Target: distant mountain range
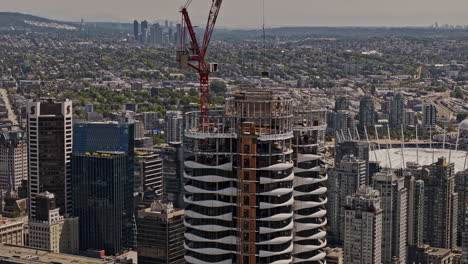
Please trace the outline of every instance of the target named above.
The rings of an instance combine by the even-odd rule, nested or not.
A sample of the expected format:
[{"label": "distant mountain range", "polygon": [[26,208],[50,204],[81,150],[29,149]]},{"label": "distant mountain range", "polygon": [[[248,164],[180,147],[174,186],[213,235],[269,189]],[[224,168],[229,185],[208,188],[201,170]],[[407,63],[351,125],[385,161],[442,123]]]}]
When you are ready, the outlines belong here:
[{"label": "distant mountain range", "polygon": [[32,28],[36,29],[40,28],[49,29],[57,29],[72,30],[76,29],[78,25],[76,23],[56,21],[36,16],[26,14],[9,12],[0,12],[0,29],[14,29],[18,30]]}]

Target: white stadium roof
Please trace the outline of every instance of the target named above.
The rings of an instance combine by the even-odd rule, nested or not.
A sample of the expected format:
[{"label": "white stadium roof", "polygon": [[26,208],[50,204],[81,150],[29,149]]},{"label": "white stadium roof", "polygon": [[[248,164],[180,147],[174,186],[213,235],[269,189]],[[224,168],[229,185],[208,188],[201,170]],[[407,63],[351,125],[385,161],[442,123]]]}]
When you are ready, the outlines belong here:
[{"label": "white stadium roof", "polygon": [[[420,149],[412,148],[404,148],[403,150],[405,163],[410,162],[419,163],[419,165],[429,165],[437,161],[437,159],[441,157],[445,157],[448,162],[450,157],[450,163],[455,163],[455,172],[463,171],[468,168],[467,151],[458,151],[446,149],[440,149],[418,148]],[[393,148],[388,150],[388,153],[386,149],[371,151],[369,157],[370,161],[380,161],[380,166],[386,168],[390,168],[388,156],[390,155],[391,165],[392,169],[401,169],[403,165],[402,160],[402,152],[401,148]]]}]

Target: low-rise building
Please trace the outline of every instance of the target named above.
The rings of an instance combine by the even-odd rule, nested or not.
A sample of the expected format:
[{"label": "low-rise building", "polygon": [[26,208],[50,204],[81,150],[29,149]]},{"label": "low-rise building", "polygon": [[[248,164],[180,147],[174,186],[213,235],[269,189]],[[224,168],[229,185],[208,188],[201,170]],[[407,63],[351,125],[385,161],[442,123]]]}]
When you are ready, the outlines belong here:
[{"label": "low-rise building", "polygon": [[[23,235],[24,223],[22,218],[0,218],[0,243],[4,243],[22,246],[23,244]],[[2,263],[1,260],[0,263]]]}]

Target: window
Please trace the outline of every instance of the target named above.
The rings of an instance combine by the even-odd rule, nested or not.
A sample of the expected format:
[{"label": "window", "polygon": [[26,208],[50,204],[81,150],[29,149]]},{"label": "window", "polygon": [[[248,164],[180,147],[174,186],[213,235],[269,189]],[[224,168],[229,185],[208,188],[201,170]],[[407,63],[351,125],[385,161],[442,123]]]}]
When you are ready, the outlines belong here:
[{"label": "window", "polygon": [[249,264],[250,260],[249,262],[249,256],[244,256],[243,259],[243,264]]},{"label": "window", "polygon": [[249,205],[250,204],[250,200],[248,196],[244,196],[244,205]]},{"label": "window", "polygon": [[245,171],[244,174],[244,180],[249,180],[250,178],[250,173],[247,171]]},{"label": "window", "polygon": [[250,211],[248,209],[244,209],[244,217],[249,217],[250,215]]},{"label": "window", "polygon": [[245,193],[249,193],[249,184],[244,184],[244,191]]}]

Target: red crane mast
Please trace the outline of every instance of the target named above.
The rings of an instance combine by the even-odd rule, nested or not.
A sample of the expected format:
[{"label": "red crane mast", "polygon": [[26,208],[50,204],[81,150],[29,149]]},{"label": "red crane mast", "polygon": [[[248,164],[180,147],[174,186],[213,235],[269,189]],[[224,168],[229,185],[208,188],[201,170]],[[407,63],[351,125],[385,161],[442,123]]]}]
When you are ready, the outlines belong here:
[{"label": "red crane mast", "polygon": [[[209,122],[208,118],[209,112],[209,76],[210,72],[217,71],[217,64],[209,65],[206,64],[205,59],[209,45],[215,26],[218,15],[222,4],[222,0],[212,0],[212,5],[210,11],[202,44],[202,46],[199,45],[194,28],[188,13],[188,7],[192,0],[188,0],[185,6],[181,9],[183,29],[180,36],[181,42],[180,50],[177,51],[177,58],[180,68],[185,68],[190,67],[194,69],[199,73],[200,81],[200,125],[202,129],[208,128]],[[188,31],[191,42],[188,48],[185,42],[186,30]]]}]

